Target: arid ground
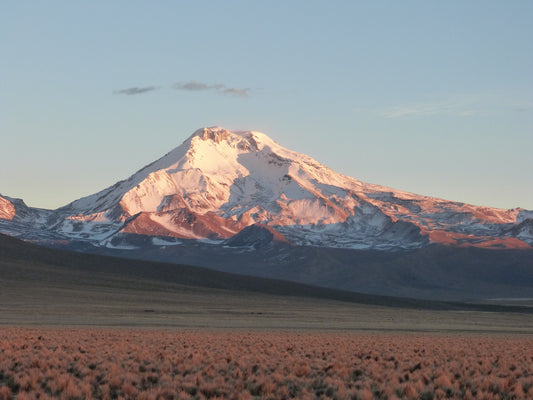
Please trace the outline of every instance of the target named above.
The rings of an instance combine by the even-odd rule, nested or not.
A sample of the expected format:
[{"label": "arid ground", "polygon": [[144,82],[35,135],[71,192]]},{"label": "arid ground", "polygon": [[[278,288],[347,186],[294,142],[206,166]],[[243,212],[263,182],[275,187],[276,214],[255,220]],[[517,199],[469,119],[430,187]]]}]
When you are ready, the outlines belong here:
[{"label": "arid ground", "polygon": [[310,399],[320,398],[345,399],[441,399],[450,398],[473,399],[524,399],[533,397],[533,342],[530,337],[426,334],[392,334],[212,331],[179,330],[28,328],[5,328],[0,331],[0,399],[47,399],[51,398],[72,399],[281,399],[289,398]]},{"label": "arid ground", "polygon": [[2,280],[0,295],[0,399],[270,399],[298,398],[303,399],[439,399],[450,398],[473,399],[525,399],[533,397],[533,318],[530,313],[424,309],[370,305],[324,299],[276,295],[198,287],[133,279],[77,275],[68,279],[31,280],[14,277]]}]

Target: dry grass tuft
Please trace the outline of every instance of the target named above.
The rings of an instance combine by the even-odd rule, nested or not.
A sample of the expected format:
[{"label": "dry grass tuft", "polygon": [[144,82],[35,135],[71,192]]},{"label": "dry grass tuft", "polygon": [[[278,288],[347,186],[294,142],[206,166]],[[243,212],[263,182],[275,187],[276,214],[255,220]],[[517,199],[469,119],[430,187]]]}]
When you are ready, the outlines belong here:
[{"label": "dry grass tuft", "polygon": [[314,399],[379,399],[383,400],[406,399],[436,400],[441,399],[533,399],[533,341],[526,337],[483,337],[338,334],[306,333],[171,331],[82,329],[33,329],[7,328],[0,331],[0,400],[23,399],[63,399],[74,400],[93,399],[280,399],[285,398]]}]

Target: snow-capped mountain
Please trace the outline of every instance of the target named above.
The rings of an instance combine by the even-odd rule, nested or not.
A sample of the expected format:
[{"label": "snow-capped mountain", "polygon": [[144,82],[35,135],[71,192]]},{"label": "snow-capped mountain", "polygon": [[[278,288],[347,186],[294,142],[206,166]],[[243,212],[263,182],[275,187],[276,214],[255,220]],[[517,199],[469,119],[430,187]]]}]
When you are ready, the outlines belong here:
[{"label": "snow-capped mountain", "polygon": [[12,236],[21,237],[30,240],[51,240],[63,238],[62,236],[47,229],[47,221],[52,215],[54,211],[30,207],[25,204],[23,200],[0,195],[0,233],[4,233]]},{"label": "snow-capped mountain", "polygon": [[505,210],[476,206],[418,195],[367,183],[335,172],[310,157],[284,148],[264,134],[252,131],[231,131],[218,127],[199,129],[182,144],[158,160],[148,165],[127,179],[93,195],[75,201],[54,211],[27,209],[25,217],[22,206],[17,207],[12,198],[0,197],[0,232],[15,223],[32,224],[31,229],[45,232],[49,237],[88,241],[96,245],[113,246],[117,239],[131,234],[192,239],[226,240],[233,237],[250,225],[260,224],[272,234],[276,231],[283,240],[298,245],[367,249],[420,248],[432,243],[497,248],[531,248],[533,244],[533,211],[518,209]]}]

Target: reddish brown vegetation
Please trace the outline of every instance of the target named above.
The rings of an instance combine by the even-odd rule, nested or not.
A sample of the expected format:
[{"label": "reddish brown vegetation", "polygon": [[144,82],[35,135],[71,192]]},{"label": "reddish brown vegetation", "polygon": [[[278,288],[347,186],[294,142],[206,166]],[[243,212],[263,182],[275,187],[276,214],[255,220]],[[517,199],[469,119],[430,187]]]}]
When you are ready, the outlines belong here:
[{"label": "reddish brown vegetation", "polygon": [[267,333],[75,329],[25,329],[9,328],[0,330],[0,399],[88,399],[92,398],[111,399],[243,399],[324,398],[347,399],[436,399],[453,398],[476,399],[520,399],[533,398],[533,342],[531,338],[520,338],[439,336],[288,333]]}]

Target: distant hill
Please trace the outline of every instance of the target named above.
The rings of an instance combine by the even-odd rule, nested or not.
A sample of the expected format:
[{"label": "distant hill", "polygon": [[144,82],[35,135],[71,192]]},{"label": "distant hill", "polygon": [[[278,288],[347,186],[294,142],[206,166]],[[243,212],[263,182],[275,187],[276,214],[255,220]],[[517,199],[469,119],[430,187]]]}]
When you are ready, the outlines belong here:
[{"label": "distant hill", "polygon": [[96,288],[120,288],[127,291],[129,286],[137,287],[156,285],[178,285],[179,290],[198,288],[203,297],[209,298],[210,291],[217,292],[221,290],[231,293],[247,293],[248,298],[253,293],[265,295],[321,299],[380,306],[435,310],[472,310],[522,312],[533,312],[533,309],[514,307],[453,303],[361,294],[324,288],[284,281],[237,275],[191,266],[126,259],[51,249],[35,245],[4,235],[0,235],[0,282],[17,282],[30,288],[45,284],[52,287],[60,287],[71,289],[74,296],[78,295],[82,296]]}]

